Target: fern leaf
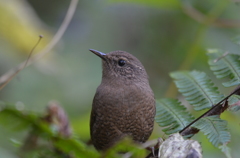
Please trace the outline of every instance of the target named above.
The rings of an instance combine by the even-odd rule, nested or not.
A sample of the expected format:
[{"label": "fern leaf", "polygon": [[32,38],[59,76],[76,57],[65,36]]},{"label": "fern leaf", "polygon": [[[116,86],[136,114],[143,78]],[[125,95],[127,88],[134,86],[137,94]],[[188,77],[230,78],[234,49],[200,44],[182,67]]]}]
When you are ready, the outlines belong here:
[{"label": "fern leaf", "polygon": [[240,110],[240,96],[238,95],[232,95],[228,100],[229,108],[232,112],[236,112],[236,111]]},{"label": "fern leaf", "polygon": [[219,149],[221,149],[221,150],[225,155],[227,158],[232,158],[231,153],[231,151],[229,147],[225,144],[224,144],[220,146],[219,145]]},{"label": "fern leaf", "polygon": [[220,119],[218,115],[212,115],[214,116],[210,116],[202,118],[194,124],[193,123],[193,127],[200,129],[200,131],[201,131],[206,135],[209,140],[215,147],[219,147],[220,145],[227,144],[230,140],[230,134],[227,130],[227,121],[223,120]]},{"label": "fern leaf", "polygon": [[165,98],[167,99],[161,99],[156,102],[156,114],[155,121],[160,125],[158,126],[164,127],[163,132],[165,132],[167,135],[178,132],[179,131],[189,124],[190,122],[194,120],[193,116],[187,112],[185,107],[178,102],[177,100],[173,99],[169,99]]},{"label": "fern leaf", "polygon": [[214,85],[210,79],[204,72],[192,71],[191,72],[185,71],[177,71],[179,72],[174,72],[169,75],[176,81],[174,81],[179,90],[189,103],[189,104],[193,105],[195,110],[202,110],[211,107],[222,99],[222,95],[220,94],[219,93],[217,89]]},{"label": "fern leaf", "polygon": [[[239,61],[240,56],[236,54],[229,54],[225,56],[224,55],[224,51],[216,49],[212,49],[208,50],[209,61],[208,62],[210,66],[210,68],[213,72],[217,78],[229,78],[230,80],[230,81],[222,83],[224,85],[222,86],[229,87],[234,86],[240,84],[240,59]],[[218,61],[214,61],[217,59],[219,59]]]}]

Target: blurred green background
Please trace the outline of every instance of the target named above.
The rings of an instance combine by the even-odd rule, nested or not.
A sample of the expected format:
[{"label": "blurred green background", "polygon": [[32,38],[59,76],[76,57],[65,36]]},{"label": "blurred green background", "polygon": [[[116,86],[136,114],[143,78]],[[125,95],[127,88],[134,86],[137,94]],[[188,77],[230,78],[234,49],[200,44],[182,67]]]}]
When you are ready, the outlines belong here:
[{"label": "blurred green background", "polygon": [[[26,110],[42,113],[50,99],[59,101],[68,114],[75,134],[85,141],[89,140],[89,118],[92,101],[95,91],[101,80],[101,60],[90,52],[90,48],[107,53],[114,50],[124,50],[131,53],[141,61],[148,72],[150,84],[155,94],[155,98],[171,97],[175,98],[180,97],[168,74],[172,71],[181,70],[198,70],[207,72],[213,79],[217,85],[224,94],[230,93],[231,89],[222,88],[220,81],[216,79],[209,70],[207,63],[206,48],[219,48],[236,53],[240,52],[239,47],[230,40],[239,34],[240,20],[240,2],[225,0],[111,0],[79,0],[76,12],[62,39],[50,53],[34,64],[20,72],[0,93],[0,101],[23,105]],[[60,26],[68,9],[70,1],[62,0],[0,0],[0,76],[23,61],[24,61],[38,39],[39,34],[43,33],[44,37],[36,52],[42,49],[52,38]],[[10,140],[22,141],[27,133],[21,132],[14,132],[4,126],[0,126],[0,158],[15,158],[17,149]],[[239,113],[231,113],[225,112],[221,118],[229,120],[229,130],[232,135],[232,140],[229,145],[232,149],[232,156],[238,158],[240,142],[239,134],[240,130],[239,123]],[[202,143],[204,157],[225,157],[223,153],[211,145],[201,133],[193,137]],[[160,129],[155,124],[155,130],[151,139],[164,136]],[[195,113],[198,117],[199,113]]]}]

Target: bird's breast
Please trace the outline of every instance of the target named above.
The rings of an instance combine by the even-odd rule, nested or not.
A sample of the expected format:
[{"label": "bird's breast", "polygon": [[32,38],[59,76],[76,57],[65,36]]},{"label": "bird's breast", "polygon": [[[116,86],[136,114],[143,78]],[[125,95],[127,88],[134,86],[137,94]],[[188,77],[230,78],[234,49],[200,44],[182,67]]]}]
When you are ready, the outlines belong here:
[{"label": "bird's breast", "polygon": [[98,114],[103,116],[103,119],[109,118],[110,119],[127,119],[129,116],[134,115],[145,109],[151,108],[155,108],[155,100],[152,92],[151,89],[146,89],[133,85],[125,87],[119,86],[102,86],[100,85],[97,90],[94,100],[93,104],[93,108],[95,109]]}]

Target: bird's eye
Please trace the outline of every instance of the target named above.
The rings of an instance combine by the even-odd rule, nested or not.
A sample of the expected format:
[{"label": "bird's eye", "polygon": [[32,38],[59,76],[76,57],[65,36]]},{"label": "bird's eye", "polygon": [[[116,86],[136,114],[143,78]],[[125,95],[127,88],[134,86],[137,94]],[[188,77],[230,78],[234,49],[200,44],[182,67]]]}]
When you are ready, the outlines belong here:
[{"label": "bird's eye", "polygon": [[120,66],[124,66],[126,62],[125,60],[121,59],[119,60],[118,61],[118,65]]}]

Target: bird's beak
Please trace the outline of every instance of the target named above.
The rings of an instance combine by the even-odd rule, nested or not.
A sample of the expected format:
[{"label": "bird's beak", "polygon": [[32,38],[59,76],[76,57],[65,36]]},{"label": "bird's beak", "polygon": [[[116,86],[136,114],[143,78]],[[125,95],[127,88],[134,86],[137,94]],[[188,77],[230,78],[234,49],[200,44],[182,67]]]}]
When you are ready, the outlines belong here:
[{"label": "bird's beak", "polygon": [[98,56],[104,60],[106,60],[106,54],[103,53],[99,51],[93,49],[89,49],[90,51],[94,53],[94,54]]}]

